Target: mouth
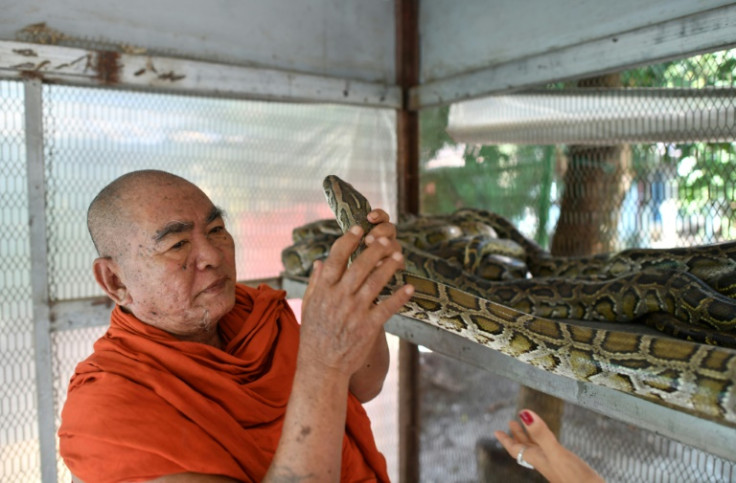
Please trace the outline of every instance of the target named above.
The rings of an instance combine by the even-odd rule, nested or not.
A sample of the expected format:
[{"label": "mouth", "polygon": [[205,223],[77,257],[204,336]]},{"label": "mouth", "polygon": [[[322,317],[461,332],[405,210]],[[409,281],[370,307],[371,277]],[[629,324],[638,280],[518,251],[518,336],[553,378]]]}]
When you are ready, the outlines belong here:
[{"label": "mouth", "polygon": [[229,279],[227,277],[223,277],[216,280],[206,287],[199,293],[204,294],[213,294],[222,291],[225,287]]}]

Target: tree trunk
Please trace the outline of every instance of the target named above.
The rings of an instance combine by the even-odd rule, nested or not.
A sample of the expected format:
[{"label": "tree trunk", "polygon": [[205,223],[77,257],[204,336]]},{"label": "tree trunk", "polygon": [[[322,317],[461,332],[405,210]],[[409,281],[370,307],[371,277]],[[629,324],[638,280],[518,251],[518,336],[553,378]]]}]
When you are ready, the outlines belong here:
[{"label": "tree trunk", "polygon": [[556,256],[575,256],[590,255],[614,251],[622,202],[631,182],[631,152],[628,145],[616,146],[570,146],[568,154],[568,165],[564,178],[564,190],[560,208],[560,217],[551,243],[550,252]]},{"label": "tree trunk", "polygon": [[[594,146],[574,145],[569,147],[567,165],[564,174],[564,189],[561,202],[559,219],[551,242],[550,253],[555,256],[581,256],[613,251],[617,236],[618,223],[622,202],[631,182],[631,151],[629,145]],[[529,408],[537,411],[559,438],[564,404],[562,400],[539,392],[527,387],[522,387],[518,401],[518,409]],[[620,87],[620,78],[617,73],[604,76],[580,80],[577,86],[583,88],[606,87]]]},{"label": "tree trunk", "polygon": [[[573,145],[569,147],[564,178],[564,188],[560,209],[560,217],[551,243],[550,252],[556,256],[581,256],[614,251],[621,205],[632,180],[631,165],[631,151],[629,145],[594,146],[582,145]],[[618,74],[609,75],[582,80],[578,82],[578,87],[585,88],[603,87],[610,88],[620,87],[620,78]]]},{"label": "tree trunk", "polygon": [[[550,253],[555,256],[581,256],[613,251],[615,247],[621,205],[631,182],[631,151],[629,145],[594,146],[574,145],[569,147],[564,176],[564,189],[561,202],[559,219],[551,242]],[[530,408],[539,413],[556,435],[559,435],[564,404],[562,400],[522,386],[518,401],[518,408]],[[620,78],[617,73],[578,81],[578,87],[584,88],[605,87],[609,88],[620,87]]]}]

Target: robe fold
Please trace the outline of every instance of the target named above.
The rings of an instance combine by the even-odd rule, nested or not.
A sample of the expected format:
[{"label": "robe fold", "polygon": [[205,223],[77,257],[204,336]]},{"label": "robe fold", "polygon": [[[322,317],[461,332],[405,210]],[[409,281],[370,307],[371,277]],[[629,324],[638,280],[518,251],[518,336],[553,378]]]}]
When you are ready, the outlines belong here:
[{"label": "robe fold", "polygon": [[[95,343],[93,354],[78,365],[70,383],[59,432],[61,455],[71,472],[85,482],[142,481],[170,474],[189,472],[228,476],[243,481],[260,481],[266,473],[278,444],[296,365],[299,328],[293,313],[286,303],[285,293],[263,285],[256,289],[237,284],[235,306],[219,323],[220,334],[225,345],[224,351],[202,343],[181,341],[161,330],[144,323],[117,307],[112,312],[109,331]],[[385,460],[375,445],[368,417],[359,401],[349,393],[342,456],[342,481],[388,481]]]}]

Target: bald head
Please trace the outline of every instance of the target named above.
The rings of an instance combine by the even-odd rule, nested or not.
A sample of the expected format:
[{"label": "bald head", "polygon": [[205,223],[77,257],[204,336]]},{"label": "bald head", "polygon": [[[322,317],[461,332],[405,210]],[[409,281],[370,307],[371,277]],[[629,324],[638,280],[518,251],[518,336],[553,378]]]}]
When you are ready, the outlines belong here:
[{"label": "bald head", "polygon": [[156,190],[166,186],[180,186],[184,188],[196,187],[192,183],[178,176],[164,171],[154,170],[142,170],[128,173],[119,177],[103,188],[90,204],[87,215],[87,224],[90,235],[100,257],[114,257],[120,252],[121,242],[134,226],[136,208]]}]

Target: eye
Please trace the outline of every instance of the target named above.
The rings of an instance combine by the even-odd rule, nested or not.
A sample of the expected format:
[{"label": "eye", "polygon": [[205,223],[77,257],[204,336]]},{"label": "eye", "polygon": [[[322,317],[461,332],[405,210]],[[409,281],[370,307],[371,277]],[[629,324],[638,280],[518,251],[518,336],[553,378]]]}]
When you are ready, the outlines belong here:
[{"label": "eye", "polygon": [[223,225],[219,225],[212,228],[209,233],[212,234],[219,234],[225,232],[225,228]]},{"label": "eye", "polygon": [[185,246],[188,243],[187,240],[181,240],[170,247],[170,250],[179,250]]}]

